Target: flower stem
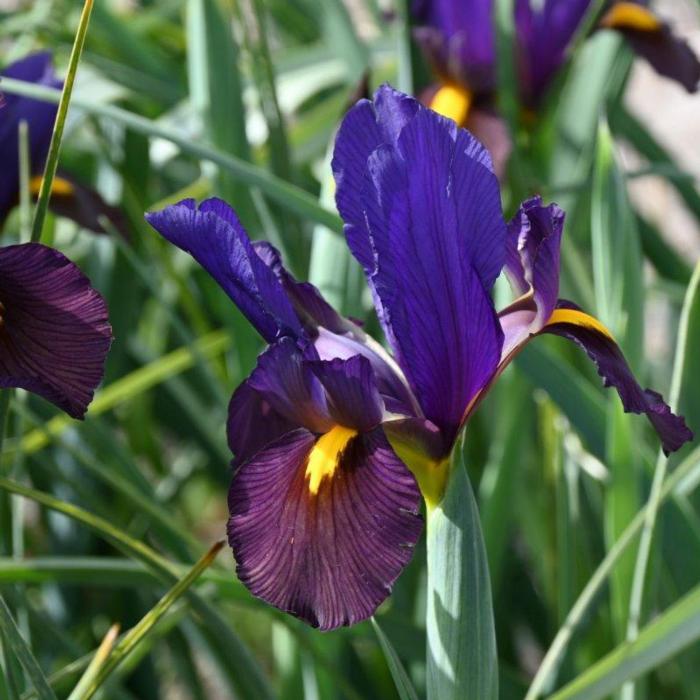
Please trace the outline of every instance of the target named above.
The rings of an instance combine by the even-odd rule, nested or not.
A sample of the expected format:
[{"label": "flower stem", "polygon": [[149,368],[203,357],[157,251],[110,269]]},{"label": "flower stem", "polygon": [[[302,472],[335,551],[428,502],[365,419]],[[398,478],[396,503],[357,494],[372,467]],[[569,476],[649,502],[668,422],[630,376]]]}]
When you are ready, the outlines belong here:
[{"label": "flower stem", "polygon": [[427,678],[428,700],[495,700],[498,696],[498,666],[491,587],[486,554],[476,501],[463,464],[461,443],[454,450],[444,497],[427,514],[428,601],[426,626],[427,632]]},{"label": "flower stem", "polygon": [[40,240],[54,178],[55,178],[63,133],[69,105],[78,65],[84,44],[91,12],[93,5],[93,0],[85,0],[69,61],[69,66],[59,104],[40,189],[32,226],[31,240],[36,243]]}]

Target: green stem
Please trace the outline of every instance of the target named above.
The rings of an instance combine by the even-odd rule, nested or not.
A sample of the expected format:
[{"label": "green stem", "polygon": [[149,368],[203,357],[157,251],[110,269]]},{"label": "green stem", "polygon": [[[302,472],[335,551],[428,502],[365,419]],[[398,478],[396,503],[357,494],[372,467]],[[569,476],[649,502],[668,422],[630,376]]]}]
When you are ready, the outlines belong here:
[{"label": "green stem", "polygon": [[26,120],[21,120],[18,127],[19,163],[20,205],[19,209],[20,219],[19,223],[20,233],[20,241],[23,242],[30,240],[31,236],[31,199],[30,190],[31,162],[29,143],[29,128]]},{"label": "green stem", "polygon": [[93,5],[93,0],[85,0],[69,61],[68,70],[60,100],[56,119],[45,166],[37,204],[34,215],[31,238],[34,243],[40,240],[54,178],[56,173],[62,138],[69,105],[78,65],[86,37],[89,20]]},{"label": "green stem", "polygon": [[427,526],[428,597],[426,626],[427,632],[427,700],[495,700],[498,696],[498,666],[492,598],[487,558],[475,498],[462,461],[462,447],[460,442],[453,452],[448,480],[443,498],[428,511]]}]

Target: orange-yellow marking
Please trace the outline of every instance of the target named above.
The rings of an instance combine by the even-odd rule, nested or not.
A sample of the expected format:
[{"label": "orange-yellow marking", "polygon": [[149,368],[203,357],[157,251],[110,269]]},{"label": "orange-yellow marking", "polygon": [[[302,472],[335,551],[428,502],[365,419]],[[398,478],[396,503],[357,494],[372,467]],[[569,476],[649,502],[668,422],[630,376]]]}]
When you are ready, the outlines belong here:
[{"label": "orange-yellow marking", "polygon": [[462,87],[452,84],[445,84],[436,92],[430,103],[430,108],[438,113],[455,121],[459,126],[463,126],[467,120],[473,97],[470,91]]},{"label": "orange-yellow marking", "polygon": [[628,29],[651,32],[657,31],[662,28],[663,24],[655,14],[648,9],[633,2],[617,2],[604,16],[599,24],[603,27],[614,29]]},{"label": "orange-yellow marking", "polygon": [[310,493],[317,495],[321,483],[324,479],[332,477],[338,466],[340,456],[350,440],[357,435],[357,431],[343,426],[337,425],[328,432],[321,436],[314,446],[308,458],[305,476],[309,481],[308,485]]},{"label": "orange-yellow marking", "polygon": [[551,325],[561,323],[566,323],[594,330],[604,335],[609,339],[615,341],[609,330],[599,321],[595,318],[581,311],[570,309],[555,309],[548,321],[546,325]]},{"label": "orange-yellow marking", "polygon": [[[74,192],[74,187],[70,182],[60,177],[57,177],[53,179],[51,193],[60,196],[71,196]],[[29,182],[30,192],[34,195],[38,195],[42,182],[42,176],[34,176]]]}]

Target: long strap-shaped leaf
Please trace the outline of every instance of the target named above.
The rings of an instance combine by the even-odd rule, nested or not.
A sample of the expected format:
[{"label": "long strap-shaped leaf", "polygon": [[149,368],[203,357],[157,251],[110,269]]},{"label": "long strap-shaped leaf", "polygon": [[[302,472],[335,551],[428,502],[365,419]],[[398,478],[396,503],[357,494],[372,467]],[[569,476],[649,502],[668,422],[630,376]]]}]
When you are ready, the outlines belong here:
[{"label": "long strap-shaped leaf", "polygon": [[[231,155],[218,151],[209,145],[194,141],[186,135],[141,116],[108,104],[96,104],[84,99],[75,98],[72,102],[73,106],[96,116],[104,117],[122,125],[131,130],[153,138],[162,138],[175,144],[183,151],[197,158],[213,162],[229,173],[231,177],[249,186],[256,187],[277,203],[302,217],[324,225],[330,229],[341,233],[342,223],[338,215],[322,207],[311,194],[274,176],[263,169]],[[61,92],[52,88],[9,78],[3,78],[3,91],[7,93],[21,95],[48,102],[58,102]]]},{"label": "long strap-shaped leaf", "polygon": [[395,649],[375,618],[373,617],[371,621],[383,651],[397,691],[401,700],[418,700],[418,696],[404,667]]},{"label": "long strap-shaped leaf", "polygon": [[558,692],[551,696],[549,700],[596,700],[607,697],[627,681],[636,678],[661,664],[700,638],[700,586],[698,586],[654,621],[642,630],[634,642],[622,644]]},{"label": "long strap-shaped leaf", "polygon": [[40,700],[56,700],[56,697],[49,685],[39,665],[16,625],[9,609],[3,598],[0,596],[0,639],[19,660],[30,678]]},{"label": "long strap-shaped leaf", "polygon": [[429,512],[427,522],[428,601],[427,606],[427,687],[429,700],[495,700],[498,696],[498,670],[492,599],[487,559],[476,502],[465,470],[460,442],[454,451],[446,490],[442,501]]}]

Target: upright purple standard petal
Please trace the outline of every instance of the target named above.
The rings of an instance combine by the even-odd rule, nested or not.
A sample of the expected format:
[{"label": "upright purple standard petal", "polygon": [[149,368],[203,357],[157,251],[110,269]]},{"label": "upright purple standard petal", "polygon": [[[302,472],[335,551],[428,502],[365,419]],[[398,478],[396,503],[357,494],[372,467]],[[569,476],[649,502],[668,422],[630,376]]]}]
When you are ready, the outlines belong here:
[{"label": "upright purple standard petal", "polygon": [[237,562],[237,575],[253,594],[323,630],[356,623],[369,617],[390,593],[392,585],[411,557],[422,527],[419,511],[420,494],[414,478],[390,448],[381,431],[358,435],[350,439],[335,459],[334,471],[312,491],[307,473],[308,464],[320,442],[306,430],[295,430],[267,447],[241,466],[234,476],[229,495],[230,517],[227,534]]},{"label": "upright purple standard petal", "polygon": [[233,209],[220,199],[208,199],[197,208],[194,200],[184,200],[161,211],[147,214],[146,219],[158,232],[171,242],[192,255],[216,280],[265,339],[270,342],[281,336],[299,337],[303,335],[303,329],[279,280],[274,273],[257,254]]},{"label": "upright purple standard petal", "polygon": [[692,439],[693,435],[686,425],[683,417],[675,415],[664,401],[661,395],[649,389],[643,390],[636,381],[622,353],[612,337],[593,319],[577,309],[572,304],[566,303],[566,307],[557,311],[543,331],[565,337],[577,343],[595,363],[606,387],[614,387],[621,398],[625,411],[640,414],[646,414],[661,439],[663,448],[666,454],[676,451],[684,444]]},{"label": "upright purple standard petal", "polygon": [[[32,174],[40,173],[47,154],[58,105],[6,93],[3,97],[4,104],[0,105],[0,163],[2,163],[2,177],[0,177],[0,225],[18,200],[19,190],[19,165],[18,132],[19,123],[23,120],[27,122],[29,138],[30,166]],[[10,65],[0,73],[0,93],[2,89],[1,77],[5,77],[29,82],[50,87],[60,88],[62,84],[53,71],[51,54],[38,52]]]},{"label": "upright purple standard petal", "polygon": [[0,248],[0,387],[21,387],[46,398],[75,418],[82,418],[95,390],[103,376],[104,362],[111,343],[111,333],[105,302],[75,265],[59,252],[39,244],[25,244]]},{"label": "upright purple standard petal", "polygon": [[494,33],[493,0],[416,0],[413,5],[413,11],[417,24],[422,25],[417,31],[417,37],[439,71],[455,80],[465,83],[474,91],[491,90],[495,85],[495,37]]},{"label": "upright purple standard petal", "polygon": [[358,260],[367,271],[374,263],[372,250],[361,201],[361,194],[364,184],[367,162],[369,155],[382,144],[395,142],[401,130],[415,115],[420,107],[418,102],[386,86],[381,86],[376,93],[374,103],[367,100],[360,100],[345,116],[338,132],[332,162],[332,168],[336,183],[336,204],[345,224],[344,230],[350,247]]},{"label": "upright purple standard petal", "polygon": [[591,0],[546,0],[538,10],[533,7],[533,0],[516,0],[515,11],[515,22],[521,85],[525,100],[534,106],[543,95],[557,71],[564,62],[569,45],[591,3]]},{"label": "upright purple standard petal", "polygon": [[384,329],[426,417],[454,438],[467,405],[494,369],[500,355],[502,336],[488,293],[503,264],[506,230],[501,211],[499,190],[487,152],[465,131],[429,110],[421,108],[402,129],[395,144],[384,143],[371,154],[366,165],[365,185],[358,205],[365,217],[374,260],[366,269]]},{"label": "upright purple standard petal", "polygon": [[506,245],[506,259],[505,270],[516,296],[532,295],[537,313],[529,332],[536,332],[542,328],[556,307],[559,289],[560,248],[565,216],[563,211],[555,204],[543,206],[541,197],[533,197],[522,204],[518,212],[508,225],[508,235]]}]

